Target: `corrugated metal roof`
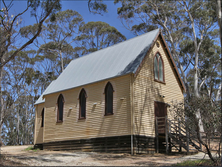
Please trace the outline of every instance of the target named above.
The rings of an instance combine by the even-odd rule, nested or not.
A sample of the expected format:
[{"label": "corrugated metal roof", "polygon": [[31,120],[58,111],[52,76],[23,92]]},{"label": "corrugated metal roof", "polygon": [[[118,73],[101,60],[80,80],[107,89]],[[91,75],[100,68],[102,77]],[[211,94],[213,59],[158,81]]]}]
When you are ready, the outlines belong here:
[{"label": "corrugated metal roof", "polygon": [[106,79],[124,75],[131,73],[135,73],[151,45],[159,33],[160,29],[157,29],[152,31],[125,41],[103,49],[89,54],[81,57],[70,62],[70,63],[66,68],[55,81],[54,83],[49,85],[43,95],[46,95],[61,91],[66,90],[80,86],[96,82]]}]

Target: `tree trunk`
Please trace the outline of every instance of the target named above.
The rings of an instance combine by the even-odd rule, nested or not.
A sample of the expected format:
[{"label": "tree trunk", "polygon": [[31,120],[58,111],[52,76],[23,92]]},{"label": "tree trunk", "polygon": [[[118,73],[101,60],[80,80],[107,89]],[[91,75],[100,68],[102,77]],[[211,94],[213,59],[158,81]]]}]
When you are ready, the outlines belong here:
[{"label": "tree trunk", "polygon": [[28,108],[27,95],[26,89],[25,88],[26,99],[25,97],[26,101],[25,103],[26,107],[25,106],[26,110],[25,113],[26,111],[25,122],[25,144],[24,142],[25,145],[28,144],[28,126],[27,122],[28,118]]},{"label": "tree trunk", "polygon": [[18,146],[20,141],[19,140],[19,128],[20,118],[19,113],[19,109],[17,109],[17,144]]},{"label": "tree trunk", "polygon": [[2,136],[1,132],[2,133],[3,122],[4,116],[4,103],[2,93],[2,81],[3,71],[3,67],[0,67],[0,102],[1,100],[0,105],[0,146],[2,143],[2,139],[1,134]]},{"label": "tree trunk", "polygon": [[[1,134],[0,136],[0,140],[1,138],[0,143],[0,147],[4,145],[2,141]],[[0,135],[2,132],[2,125],[0,125]]]},{"label": "tree trunk", "polygon": [[198,71],[197,66],[195,66],[195,70],[194,79],[194,93],[195,97],[199,97],[198,84],[198,74],[197,69]]},{"label": "tree trunk", "polygon": [[[222,35],[221,32],[222,34],[222,27],[221,12],[221,0],[216,0],[217,15],[219,28],[220,32],[219,30],[220,36],[220,43],[221,41],[222,42]],[[222,48],[222,43],[221,46]]]}]

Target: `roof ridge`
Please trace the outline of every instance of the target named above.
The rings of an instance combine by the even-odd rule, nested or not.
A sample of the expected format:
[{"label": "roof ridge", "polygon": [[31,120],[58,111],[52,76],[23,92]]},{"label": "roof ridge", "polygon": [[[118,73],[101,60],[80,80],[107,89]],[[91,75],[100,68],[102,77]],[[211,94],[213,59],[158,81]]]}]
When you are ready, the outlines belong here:
[{"label": "roof ridge", "polygon": [[97,52],[110,48],[118,45],[126,42],[132,40],[136,38],[141,37],[148,34],[149,33],[154,32],[152,31],[161,30],[158,28],[156,29],[145,33],[131,38],[126,40],[112,45],[101,49],[87,54],[86,55],[82,55],[82,56],[72,60],[71,62],[77,60],[86,56],[88,56],[96,52]]}]

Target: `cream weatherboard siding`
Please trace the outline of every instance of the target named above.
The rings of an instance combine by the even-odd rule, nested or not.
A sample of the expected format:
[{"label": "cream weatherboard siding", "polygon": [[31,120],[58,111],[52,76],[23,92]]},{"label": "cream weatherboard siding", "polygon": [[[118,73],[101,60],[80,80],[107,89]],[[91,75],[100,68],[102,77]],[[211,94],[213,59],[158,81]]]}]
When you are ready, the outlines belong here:
[{"label": "cream weatherboard siding", "polygon": [[[72,89],[48,95],[45,96],[45,114],[44,137],[43,142],[62,141],[69,140],[82,139],[86,139],[100,137],[118,136],[127,135],[131,135],[131,121],[130,88],[130,75],[123,76],[107,80],[95,83]],[[113,107],[114,115],[104,116],[105,108],[105,99],[104,90],[106,85],[108,81],[113,85],[114,91],[114,96]],[[87,94],[86,105],[86,119],[79,120],[79,99],[78,101],[79,94],[82,88],[84,88]],[[64,96],[65,104],[64,103],[63,123],[57,123],[57,100],[60,93]],[[37,132],[36,136],[37,140],[36,143],[41,143],[41,141],[37,138],[41,138]],[[36,125],[36,132],[40,131],[39,130]],[[37,107],[38,108],[43,104],[38,104]]]},{"label": "cream weatherboard siding", "polygon": [[41,127],[42,120],[42,116],[41,116],[43,108],[44,108],[44,103],[39,103],[41,104],[36,105],[35,122],[35,127],[34,140],[34,144],[41,143],[43,143],[43,127]]},{"label": "cream weatherboard siding", "polygon": [[[133,90],[134,88],[133,96],[134,106],[133,104],[134,116],[134,135],[142,135],[155,137],[155,120],[154,105],[154,101],[158,101],[170,104],[173,99],[179,101],[183,100],[183,95],[181,87],[180,89],[178,78],[177,80],[175,72],[167,54],[167,52],[163,44],[159,36],[157,40],[160,44],[159,49],[156,44],[155,44],[151,50],[147,55],[144,60],[141,68],[136,77],[133,77]],[[165,84],[154,81],[154,72],[153,63],[154,57],[157,52],[161,54],[164,64],[164,68]],[[158,95],[165,95],[164,99]]]}]

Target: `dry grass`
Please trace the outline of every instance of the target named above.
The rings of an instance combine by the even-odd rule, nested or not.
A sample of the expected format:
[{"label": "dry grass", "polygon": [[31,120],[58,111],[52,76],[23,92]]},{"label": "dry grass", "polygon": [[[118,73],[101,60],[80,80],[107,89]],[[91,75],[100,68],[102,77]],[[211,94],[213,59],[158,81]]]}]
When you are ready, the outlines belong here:
[{"label": "dry grass", "polygon": [[189,160],[181,162],[182,163],[178,163],[174,165],[171,166],[221,166],[220,159],[216,159],[218,160],[215,162],[213,162],[209,159],[204,159],[202,160],[197,160],[193,161]]}]

